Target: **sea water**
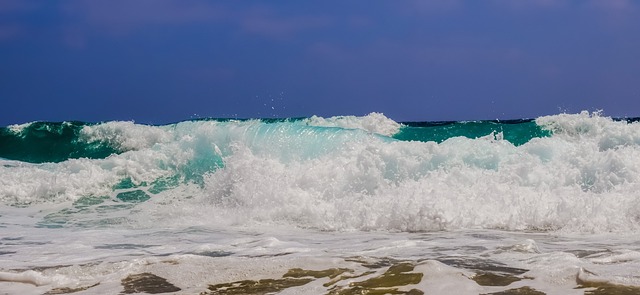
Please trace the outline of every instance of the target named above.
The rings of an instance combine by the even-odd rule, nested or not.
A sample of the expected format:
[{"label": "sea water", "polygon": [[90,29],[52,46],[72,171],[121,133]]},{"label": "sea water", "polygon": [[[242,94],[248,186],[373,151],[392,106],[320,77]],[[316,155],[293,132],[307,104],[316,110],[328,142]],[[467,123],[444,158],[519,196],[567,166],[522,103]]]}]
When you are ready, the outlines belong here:
[{"label": "sea water", "polygon": [[216,294],[640,294],[640,123],[585,112],[577,114],[560,114],[528,120],[451,122],[396,122],[377,113],[359,117],[268,119],[204,119],[154,126],[119,121],[98,123],[70,122],[36,122],[0,128],[0,294],[116,294],[121,293]]}]

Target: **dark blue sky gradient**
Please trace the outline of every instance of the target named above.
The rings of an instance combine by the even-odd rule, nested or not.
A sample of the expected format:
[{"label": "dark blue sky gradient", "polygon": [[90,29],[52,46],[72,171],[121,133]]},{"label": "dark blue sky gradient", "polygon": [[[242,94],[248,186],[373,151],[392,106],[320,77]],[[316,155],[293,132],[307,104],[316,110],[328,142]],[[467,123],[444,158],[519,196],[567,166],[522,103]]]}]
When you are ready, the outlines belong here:
[{"label": "dark blue sky gradient", "polygon": [[498,0],[476,1],[435,0],[396,1],[217,1],[163,0],[57,1],[2,0],[0,6],[0,126],[38,120],[49,121],[79,120],[83,121],[132,120],[142,123],[160,124],[200,117],[282,117],[352,115],[380,112],[397,121],[418,121],[528,118],[557,113],[602,110],[609,116],[640,116],[640,2],[629,0]]}]

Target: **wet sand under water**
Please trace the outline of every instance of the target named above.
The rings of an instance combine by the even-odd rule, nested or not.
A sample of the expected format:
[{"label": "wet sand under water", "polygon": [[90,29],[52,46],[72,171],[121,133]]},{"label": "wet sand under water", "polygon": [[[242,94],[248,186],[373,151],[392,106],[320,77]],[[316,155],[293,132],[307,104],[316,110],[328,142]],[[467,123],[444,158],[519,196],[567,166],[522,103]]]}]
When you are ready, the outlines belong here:
[{"label": "wet sand under water", "polygon": [[[324,294],[328,295],[389,294],[419,295],[424,294],[475,294],[520,295],[559,294],[557,286],[552,292],[539,290],[539,283],[527,275],[528,270],[509,267],[495,261],[457,257],[411,261],[388,258],[354,257],[326,260],[315,258],[304,258],[289,259],[283,256],[275,256],[233,261],[227,257],[197,257],[190,254],[159,259],[147,259],[144,263],[136,262],[141,272],[129,274],[119,280],[100,282],[78,282],[76,286],[51,288],[35,280],[30,281],[26,275],[21,276],[19,271],[0,274],[0,286],[15,287],[19,284],[30,286],[25,294],[78,294],[97,294],[117,292],[121,294],[196,294],[209,295]],[[588,280],[589,273],[580,269],[575,278],[574,285],[567,294],[586,294],[593,295],[616,294],[625,295],[640,294],[640,287],[622,285]],[[94,273],[96,265],[54,267],[37,270],[43,274],[63,274],[84,269]],[[341,267],[319,268],[320,265],[333,265]],[[15,273],[13,279],[6,274]],[[10,288],[16,292],[21,288]],[[304,268],[305,260],[309,265]]]}]

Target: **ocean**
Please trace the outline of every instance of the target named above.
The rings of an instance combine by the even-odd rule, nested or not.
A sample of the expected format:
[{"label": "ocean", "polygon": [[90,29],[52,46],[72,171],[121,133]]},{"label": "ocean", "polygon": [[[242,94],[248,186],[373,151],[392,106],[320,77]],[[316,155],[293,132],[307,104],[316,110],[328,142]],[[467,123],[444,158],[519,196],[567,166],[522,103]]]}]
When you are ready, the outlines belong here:
[{"label": "ocean", "polygon": [[0,128],[0,294],[381,294],[640,294],[640,124],[637,119],[615,119],[596,113],[583,112],[509,121],[396,122],[377,112],[364,116],[317,117],[278,119],[199,119],[158,126],[119,121],[97,123],[77,122],[36,122]]}]

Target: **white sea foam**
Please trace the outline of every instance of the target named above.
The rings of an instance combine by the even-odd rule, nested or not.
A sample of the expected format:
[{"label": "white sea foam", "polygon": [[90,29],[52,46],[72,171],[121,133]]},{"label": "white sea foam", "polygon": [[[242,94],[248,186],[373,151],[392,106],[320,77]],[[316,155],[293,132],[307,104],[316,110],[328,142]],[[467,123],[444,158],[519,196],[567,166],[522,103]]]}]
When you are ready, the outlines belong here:
[{"label": "white sea foam", "polygon": [[121,151],[138,150],[152,147],[156,144],[162,143],[166,143],[172,139],[171,135],[162,128],[154,126],[136,124],[130,121],[117,121],[94,125],[84,126],[80,134],[80,139],[89,143],[97,141],[106,142],[111,146]]},{"label": "white sea foam", "polygon": [[392,136],[400,130],[401,126],[400,124],[384,116],[383,114],[373,112],[364,117],[350,116],[340,116],[325,118],[314,116],[304,121],[310,126],[333,127],[338,127],[352,129],[361,129],[369,132],[376,133],[387,136]]},{"label": "white sea foam", "polygon": [[243,216],[246,221],[288,223],[298,226],[325,229],[394,229],[406,231],[436,230],[462,228],[502,228],[516,230],[529,229],[581,231],[624,231],[636,229],[638,212],[637,181],[638,163],[622,161],[639,155],[636,149],[624,150],[622,155],[599,152],[553,149],[556,158],[545,162],[536,155],[527,153],[528,145],[517,148],[506,142],[481,142],[457,137],[439,145],[427,143],[382,143],[375,139],[348,146],[344,150],[306,161],[285,163],[269,157],[257,156],[247,149],[241,149],[225,159],[226,167],[207,176],[202,201],[206,206],[229,211],[231,215]]},{"label": "white sea foam", "polygon": [[536,119],[537,124],[553,132],[556,137],[560,137],[568,141],[574,142],[583,141],[591,144],[595,143],[601,152],[602,151],[630,146],[636,146],[640,145],[640,122],[628,123],[625,121],[614,121],[608,117],[604,117],[599,113],[589,113],[585,111],[578,114],[563,114],[552,116],[547,116]]},{"label": "white sea foam", "polygon": [[17,134],[22,132],[22,131],[30,126],[33,122],[29,122],[31,123],[27,123],[10,125],[7,128],[13,132]]},{"label": "white sea foam", "polygon": [[[527,286],[549,294],[584,294],[584,289],[575,288],[582,282],[596,283],[601,282],[631,285],[639,285],[637,278],[640,259],[633,251],[623,250],[634,246],[634,238],[606,235],[560,237],[556,235],[473,230],[442,232],[428,234],[373,232],[345,232],[331,233],[292,229],[280,231],[264,227],[245,231],[212,231],[201,228],[139,230],[121,229],[86,230],[82,232],[57,229],[32,229],[27,237],[12,227],[5,231],[4,250],[18,252],[10,257],[0,254],[0,289],[11,294],[42,294],[54,288],[73,288],[95,286],[78,294],[122,293],[121,281],[130,274],[149,273],[160,276],[182,289],[181,293],[194,294],[203,292],[209,285],[259,279],[279,279],[292,268],[323,270],[331,268],[348,268],[352,278],[339,281],[336,286],[347,287],[354,282],[360,282],[382,275],[390,266],[400,262],[407,262],[416,266],[410,273],[422,273],[420,283],[401,286],[404,291],[415,288],[434,294],[445,294],[454,291],[458,294],[484,294]],[[507,286],[482,286],[473,281],[474,277],[489,271],[522,279]],[[331,287],[321,286],[330,281],[326,278],[307,285],[290,289],[288,294],[311,292],[325,295]],[[536,243],[537,251],[521,251],[522,245]],[[43,267],[36,270],[19,270],[35,266]],[[578,250],[592,254],[584,256]]]},{"label": "white sea foam", "polygon": [[161,165],[179,165],[179,160],[172,159],[168,154],[151,151],[146,151],[144,156],[138,153],[125,153],[121,155],[98,160],[84,159],[74,159],[59,163],[32,164],[16,166],[12,165],[0,165],[0,201],[5,204],[19,204],[58,203],[68,201],[74,201],[84,196],[91,196],[112,195],[114,185],[125,178],[131,178],[136,184],[145,181],[149,182],[160,177],[170,175],[171,171],[160,168]]},{"label": "white sea foam", "polygon": [[[122,280],[131,274],[148,272],[165,278],[187,294],[204,292],[210,284],[265,278],[277,279],[293,267],[308,269],[349,268],[355,277],[336,283],[340,288],[383,274],[391,264],[404,260],[416,265],[412,273],[423,273],[422,282],[401,287],[404,291],[415,288],[434,293],[454,291],[464,294],[488,294],[526,286],[551,294],[583,294],[580,284],[601,282],[640,286],[640,257],[637,246],[640,212],[640,144],[637,123],[618,122],[590,113],[541,117],[536,122],[555,134],[515,146],[495,134],[475,139],[455,137],[441,143],[396,141],[364,127],[314,126],[289,122],[267,123],[259,121],[189,121],[166,126],[147,126],[124,122],[109,122],[84,129],[83,140],[107,142],[128,151],[102,159],[75,159],[57,163],[35,164],[0,159],[0,290],[10,294],[41,294],[56,288],[89,288],[76,294],[120,293]],[[489,270],[521,278],[508,286],[480,286],[473,277]],[[289,290],[285,294],[328,293],[324,278]],[[117,193],[142,190],[152,198],[140,203],[117,199]],[[173,178],[177,181],[154,192],[154,182]],[[113,188],[128,178],[133,187]]]},{"label": "white sea foam", "polygon": [[[112,122],[84,128],[83,133],[87,140],[104,140],[130,151],[103,159],[77,159],[55,164],[15,165],[10,162],[0,166],[0,200],[6,204],[26,204],[73,201],[85,196],[114,196],[113,187],[127,177],[136,185],[149,184],[160,178],[177,175],[184,185],[158,193],[149,202],[137,205],[138,210],[132,217],[145,227],[152,221],[168,225],[184,225],[217,222],[247,225],[268,224],[326,230],[380,230],[425,231],[473,228],[521,230],[557,230],[573,232],[637,231],[640,218],[640,149],[635,138],[640,126],[585,113],[538,118],[538,123],[554,131],[554,136],[534,139],[520,146],[515,146],[495,135],[478,139],[452,138],[441,143],[396,141],[358,130],[327,128],[285,123],[194,121],[159,127],[122,122]],[[194,175],[198,184],[195,189],[189,185]],[[624,144],[611,145],[611,137]],[[359,120],[369,121],[370,115]]]}]

